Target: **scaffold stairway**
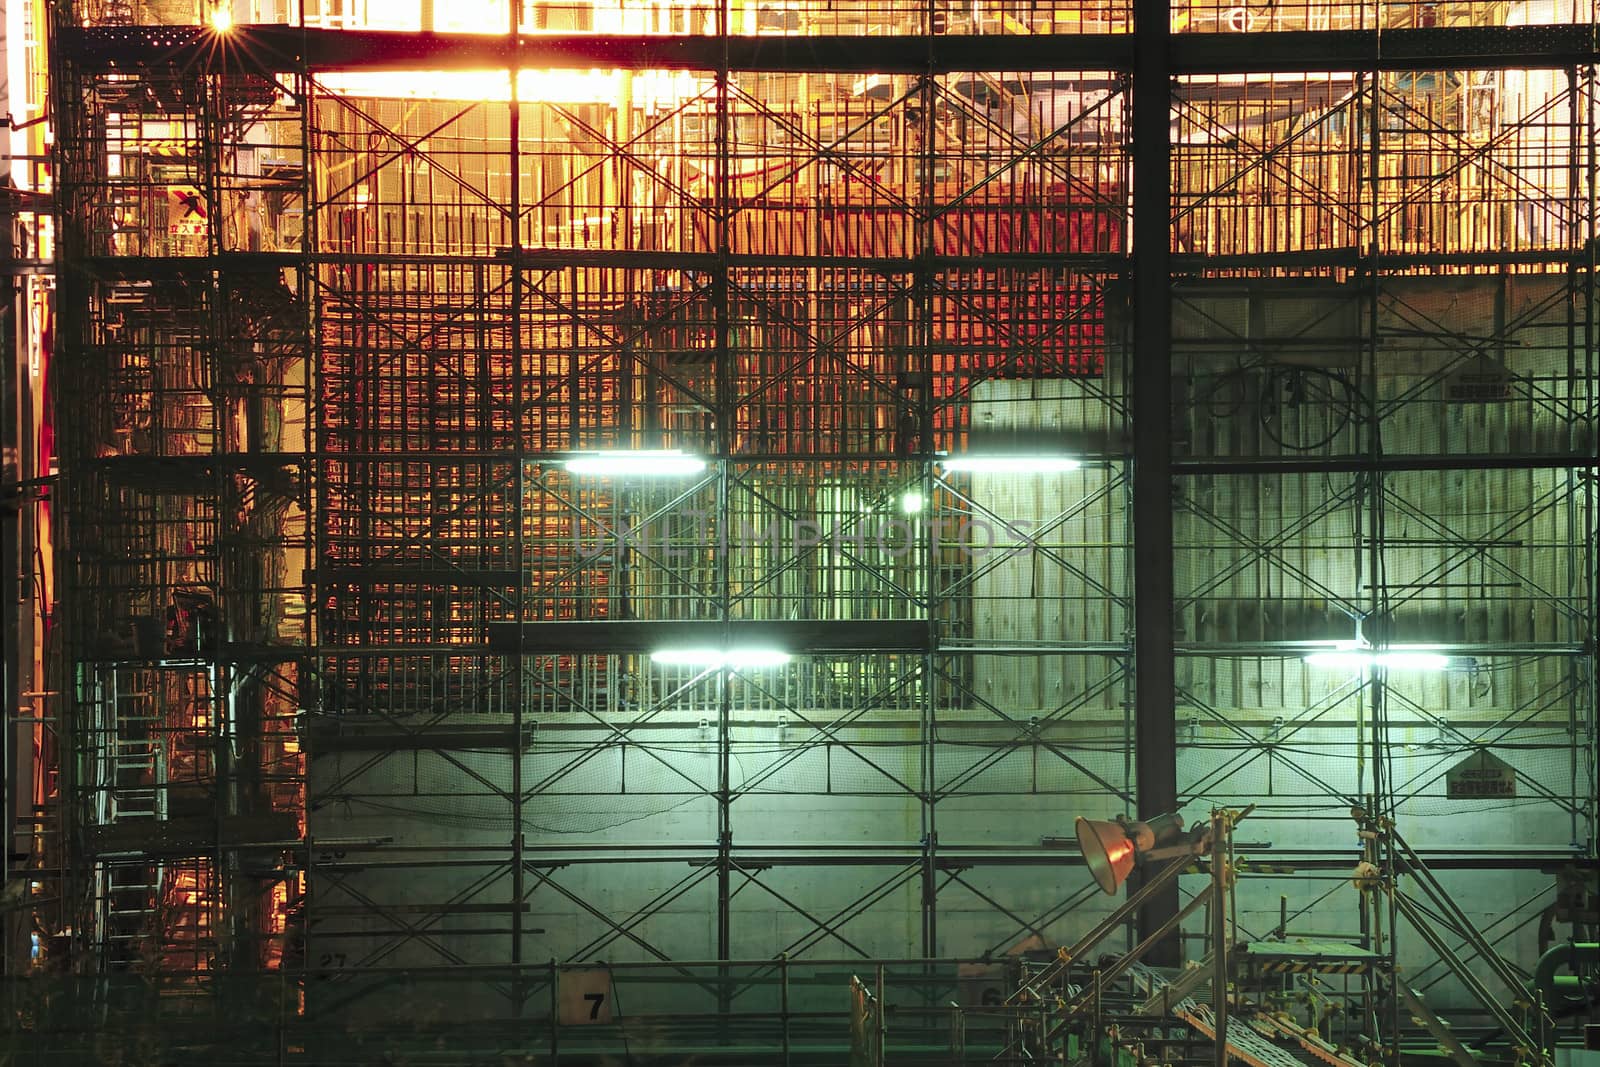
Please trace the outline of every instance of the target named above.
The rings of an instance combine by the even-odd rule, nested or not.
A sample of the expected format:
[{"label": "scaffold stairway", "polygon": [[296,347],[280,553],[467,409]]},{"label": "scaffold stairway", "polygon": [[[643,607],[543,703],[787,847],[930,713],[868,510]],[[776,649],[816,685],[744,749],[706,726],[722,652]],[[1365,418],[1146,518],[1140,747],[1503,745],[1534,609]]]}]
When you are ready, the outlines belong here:
[{"label": "scaffold stairway", "polygon": [[107,962],[117,966],[127,966],[135,963],[141,958],[143,942],[150,936],[160,890],[160,867],[154,865],[112,866],[106,874],[104,925],[102,937],[107,949]]},{"label": "scaffold stairway", "polygon": [[[1228,1059],[1257,1067],[1361,1067],[1360,1063],[1312,1035],[1265,1016],[1246,1015],[1235,1018],[1227,1031]],[[1196,1000],[1194,993],[1204,983],[1195,976],[1210,974],[1209,966],[1193,968],[1173,982],[1147,967],[1136,965],[1129,971],[1136,995],[1144,998],[1141,1014],[1161,1005],[1172,1015],[1206,1038],[1215,1039],[1215,1024],[1212,1004]]]},{"label": "scaffold stairway", "polygon": [[114,823],[126,818],[158,818],[162,816],[161,791],[159,784],[162,759],[162,746],[156,738],[117,738],[111,742],[111,768],[112,774],[108,815],[109,821]]}]

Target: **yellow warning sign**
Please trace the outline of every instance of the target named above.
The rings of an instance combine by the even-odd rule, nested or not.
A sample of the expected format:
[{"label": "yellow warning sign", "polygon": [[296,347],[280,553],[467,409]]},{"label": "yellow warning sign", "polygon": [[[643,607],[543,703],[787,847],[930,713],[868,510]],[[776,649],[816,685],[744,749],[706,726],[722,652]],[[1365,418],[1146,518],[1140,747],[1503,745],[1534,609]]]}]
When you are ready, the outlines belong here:
[{"label": "yellow warning sign", "polygon": [[208,212],[203,194],[192,185],[174,185],[168,187],[168,202],[169,236],[205,236],[208,231]]}]

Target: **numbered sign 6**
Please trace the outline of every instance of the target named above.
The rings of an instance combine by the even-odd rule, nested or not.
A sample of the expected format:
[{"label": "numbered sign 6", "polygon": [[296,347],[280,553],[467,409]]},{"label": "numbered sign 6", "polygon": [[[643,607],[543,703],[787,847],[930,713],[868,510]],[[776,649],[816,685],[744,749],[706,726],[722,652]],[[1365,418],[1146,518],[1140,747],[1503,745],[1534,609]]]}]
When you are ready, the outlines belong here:
[{"label": "numbered sign 6", "polygon": [[611,974],[608,968],[563,968],[558,973],[558,1018],[561,1025],[577,1025],[612,1022],[614,1011]]}]

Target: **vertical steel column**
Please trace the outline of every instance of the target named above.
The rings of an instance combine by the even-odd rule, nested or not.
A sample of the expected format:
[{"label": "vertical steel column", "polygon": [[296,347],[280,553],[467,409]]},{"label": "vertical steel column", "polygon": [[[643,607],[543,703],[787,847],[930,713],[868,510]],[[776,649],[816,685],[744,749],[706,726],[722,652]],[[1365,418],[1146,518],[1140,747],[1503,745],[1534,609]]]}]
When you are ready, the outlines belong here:
[{"label": "vertical steel column", "polygon": [[[300,94],[301,175],[303,203],[300,245],[302,260],[296,272],[296,292],[306,317],[305,420],[305,508],[307,576],[305,650],[296,674],[298,702],[303,708],[314,700],[319,711],[324,698],[320,677],[323,661],[318,653],[321,629],[318,607],[322,602],[322,552],[324,543],[320,530],[322,414],[320,387],[323,342],[317,287],[320,275],[318,190],[314,172],[314,126],[317,103],[316,84],[308,69],[297,70],[297,84]],[[301,828],[301,895],[298,914],[299,966],[298,984],[303,1007],[309,1012],[309,975],[312,953],[310,917],[316,858],[311,830],[310,799],[315,746],[309,729],[302,734]],[[304,3],[297,10],[298,27],[303,38],[306,32]],[[295,935],[285,931],[292,944]]]},{"label": "vertical steel column", "polygon": [[1211,950],[1213,955],[1212,998],[1214,1030],[1214,1058],[1219,1067],[1227,1063],[1229,1013],[1228,988],[1231,958],[1231,855],[1232,815],[1217,811],[1212,818],[1212,843],[1211,847],[1212,891],[1209,909],[1211,924]]},{"label": "vertical steel column", "polygon": [[[4,706],[0,710],[0,766],[4,767],[0,807],[6,851],[2,881],[9,882],[13,874],[12,854],[31,854],[33,834],[26,835],[26,849],[17,847],[24,838],[19,832],[25,818],[31,817],[31,794],[25,783],[32,782],[21,761],[32,757],[19,742],[24,726],[20,712],[23,688],[19,681],[32,654],[31,627],[24,627],[21,593],[32,556],[22,553],[25,523],[21,518],[25,493],[20,484],[29,477],[21,458],[28,453],[23,443],[28,437],[26,416],[26,278],[17,272],[16,217],[10,206],[0,208],[0,225],[4,226],[0,255],[5,256],[5,315],[0,320],[0,450],[16,460],[0,469],[5,485],[0,492],[0,629],[8,638],[0,663]],[[0,975],[27,971],[26,954],[13,944],[12,931],[19,932],[19,944],[28,940],[22,924],[8,920],[0,928]],[[26,878],[26,869],[14,872]]]},{"label": "vertical steel column", "polygon": [[[732,866],[731,787],[731,692],[728,667],[720,666],[716,668],[718,701],[716,749],[717,777],[715,800],[717,808],[717,961],[732,959],[731,930],[731,872]],[[727,647],[731,636],[729,617],[731,602],[728,559],[729,546],[724,541],[719,561],[718,591],[723,647]],[[726,448],[720,448],[723,457],[719,460],[716,509],[724,530],[731,511],[729,487],[731,464]],[[724,967],[719,973],[718,990],[719,1014],[725,1016],[731,1009],[731,973]],[[726,257],[722,260],[725,286]]]},{"label": "vertical steel column", "polygon": [[512,1008],[514,1016],[521,1018],[525,994],[523,983],[523,903],[526,896],[523,823],[524,785],[523,776],[526,685],[525,681],[524,628],[520,625],[526,616],[524,597],[531,576],[524,571],[526,526],[523,511],[527,465],[523,459],[522,416],[524,401],[524,388],[521,314],[524,296],[522,286],[521,107],[518,83],[521,56],[520,3],[509,3],[508,8],[512,58],[509,72],[508,155],[511,226],[511,275],[509,315],[513,408],[516,421],[512,428],[516,458],[513,549],[516,557],[512,570],[517,576],[513,600],[516,620],[512,694],[513,706],[511,762],[511,918]]},{"label": "vertical steel column", "polygon": [[[216,826],[217,841],[208,858],[213,865],[209,897],[199,905],[210,913],[211,929],[218,934],[218,956],[230,966],[241,943],[250,944],[253,910],[246,902],[246,883],[240,878],[237,894],[233,868],[238,866],[238,854],[224,847],[223,819],[240,813],[239,717],[235,674],[220,658],[217,633],[202,635],[196,621],[195,652],[207,662],[208,691],[207,738],[213,753],[214,791],[211,816]],[[229,77],[218,73],[201,80],[200,127],[203,133],[199,156],[202,172],[197,182],[211,208],[206,244],[212,268],[206,289],[208,295],[203,320],[207,326],[201,354],[201,372],[213,391],[212,455],[226,453],[231,447],[226,418],[217,399],[230,377],[222,353],[229,302],[226,232],[229,214],[222,178],[230,154]],[[210,533],[215,559],[216,600],[214,629],[227,630],[229,617],[237,617],[238,601],[254,593],[236,582],[237,564],[230,568],[225,533],[230,487],[225,465],[219,462],[212,469],[210,491],[216,504]],[[167,708],[167,729],[177,726],[171,717],[182,709]]]},{"label": "vertical steel column", "polygon": [[921,893],[921,953],[924,958],[938,957],[937,898],[938,845],[936,760],[935,755],[937,710],[935,656],[937,641],[936,589],[939,571],[934,531],[937,520],[929,456],[932,450],[932,381],[934,209],[933,185],[936,89],[933,72],[933,27],[937,0],[926,0],[923,13],[929,44],[928,69],[919,80],[918,151],[916,261],[914,269],[915,316],[907,387],[916,389],[917,446],[909,455],[916,464],[918,490],[922,495],[925,511],[935,518],[920,532],[924,559],[923,593],[927,618],[927,650],[921,658],[922,684],[920,736],[921,778],[920,826],[922,850]]},{"label": "vertical steel column", "polygon": [[[1582,291],[1583,251],[1590,243],[1581,191],[1583,179],[1583,72],[1578,66],[1568,67],[1568,162],[1566,215],[1568,222],[1566,249],[1571,255],[1567,267],[1568,292],[1565,302],[1567,341],[1567,395],[1570,403],[1579,390],[1580,298]],[[1566,595],[1572,603],[1581,601],[1587,575],[1580,566],[1585,539],[1577,502],[1585,496],[1581,471],[1570,467],[1565,476],[1566,510]],[[1580,766],[1579,745],[1586,693],[1585,676],[1587,657],[1569,657],[1565,662],[1569,688],[1567,729],[1572,742],[1569,751],[1569,787],[1575,801],[1586,792]],[[1578,452],[1590,441],[1588,419],[1569,418],[1564,445],[1569,452]],[[1565,636],[1570,643],[1583,644],[1594,621],[1592,615],[1568,620]],[[1575,843],[1582,841],[1580,805],[1574,802],[1569,815],[1570,839]],[[1587,376],[1581,386],[1584,398],[1591,396]]]},{"label": "vertical steel column", "polygon": [[[1363,183],[1364,167],[1371,168],[1375,149],[1373,113],[1365,104],[1375,92],[1374,80],[1364,71],[1356,73],[1353,107],[1354,122],[1350,146],[1352,169],[1357,176],[1359,204],[1368,208],[1359,224],[1363,229],[1357,239],[1372,240],[1366,231],[1375,215],[1375,208],[1368,206],[1365,198],[1373,183]],[[1364,891],[1358,894],[1358,917],[1362,948],[1379,951],[1380,933],[1374,894]],[[1367,753],[1364,729],[1365,691],[1359,689],[1356,695],[1356,794],[1363,797],[1366,793]],[[1376,976],[1370,974],[1362,978],[1362,1032],[1376,1031]],[[1364,403],[1369,325],[1363,318],[1364,327],[1354,384],[1357,404]],[[1364,477],[1358,472],[1352,485],[1353,522],[1359,526],[1366,484]],[[1359,590],[1364,586],[1365,564],[1359,545],[1354,544],[1352,554],[1352,589]],[[1368,838],[1362,845],[1364,861],[1376,862],[1376,844]],[[1364,299],[1364,278],[1358,275],[1351,282],[1357,289],[1357,300]],[[1365,267],[1371,268],[1370,255]]]},{"label": "vertical steel column", "polygon": [[[715,76],[715,187],[714,220],[717,263],[713,280],[716,455],[719,466],[716,510],[719,529],[717,572],[717,608],[725,643],[728,639],[731,596],[729,554],[731,550],[729,487],[736,415],[729,301],[731,182],[731,129],[729,80],[730,0],[720,0],[717,11],[717,30],[723,52]],[[723,962],[731,958],[731,889],[732,847],[730,769],[730,698],[727,670],[719,670],[718,683],[719,702],[717,740],[717,875],[716,958]],[[731,1009],[731,973],[723,967],[717,984],[720,1015],[724,1020]]]},{"label": "vertical steel column", "polygon": [[[1584,138],[1587,199],[1583,291],[1584,309],[1584,385],[1586,406],[1583,424],[1591,470],[1600,465],[1600,414],[1595,393],[1597,381],[1596,358],[1600,343],[1595,320],[1600,308],[1596,285],[1597,270],[1600,266],[1600,220],[1597,184],[1600,180],[1600,153],[1593,133],[1600,128],[1600,83],[1593,63],[1585,68],[1584,78],[1587,112],[1585,126],[1591,135]],[[1584,661],[1588,674],[1584,691],[1588,701],[1589,816],[1587,856],[1600,855],[1600,760],[1596,756],[1596,716],[1600,709],[1600,675],[1591,656]],[[1591,640],[1600,621],[1600,565],[1595,496],[1592,492],[1585,495],[1584,518],[1589,615],[1588,632]],[[1600,40],[1600,26],[1591,21],[1591,31]]]},{"label": "vertical steel column", "polygon": [[[1169,245],[1171,200],[1169,36],[1170,14],[1168,0],[1134,0],[1135,50],[1132,102],[1133,208],[1132,306],[1137,309],[1131,351],[1134,587],[1135,741],[1138,811],[1142,818],[1153,818],[1177,807],[1174,650],[1173,509],[1171,443],[1171,331]],[[1139,937],[1150,936],[1178,911],[1176,882],[1155,894],[1139,911]],[[1177,963],[1182,944],[1176,935],[1153,948],[1149,958],[1155,964]]]},{"label": "vertical steel column", "polygon": [[[1362,479],[1367,507],[1368,548],[1365,561],[1370,597],[1362,634],[1374,647],[1387,647],[1391,639],[1385,549],[1386,542],[1381,401],[1378,388],[1382,274],[1381,265],[1383,202],[1383,74],[1375,65],[1371,70],[1367,134],[1368,181],[1364,189],[1368,214],[1365,220],[1366,336],[1357,370],[1357,402],[1365,405],[1367,465]],[[1391,889],[1383,902],[1373,901],[1374,948],[1384,955],[1374,1019],[1383,1063],[1398,1065],[1400,1017],[1395,967],[1398,954],[1398,919],[1393,890],[1397,872],[1388,830],[1395,811],[1387,747],[1386,670],[1375,663],[1369,671],[1366,688],[1369,700],[1371,776],[1370,808],[1377,834],[1372,842],[1380,879]]]}]

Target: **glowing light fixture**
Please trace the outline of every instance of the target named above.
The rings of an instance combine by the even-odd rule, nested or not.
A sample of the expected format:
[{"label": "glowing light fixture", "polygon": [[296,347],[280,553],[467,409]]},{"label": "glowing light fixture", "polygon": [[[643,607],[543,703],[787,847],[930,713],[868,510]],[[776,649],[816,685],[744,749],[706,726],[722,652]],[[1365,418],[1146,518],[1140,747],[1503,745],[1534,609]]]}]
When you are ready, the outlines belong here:
[{"label": "glowing light fixture", "polygon": [[600,477],[664,477],[693,475],[706,469],[705,459],[674,450],[627,450],[586,453],[572,456],[564,461],[564,467],[570,474]]},{"label": "glowing light fixture", "polygon": [[208,19],[211,29],[218,34],[227,34],[234,28],[234,21],[231,11],[229,0],[225,0],[212,6],[209,12]]},{"label": "glowing light fixture", "polygon": [[900,504],[902,512],[909,514],[915,514],[921,512],[925,505],[925,499],[922,493],[914,489],[905,493],[901,498]]},{"label": "glowing light fixture", "polygon": [[[517,78],[518,99],[548,103],[606,103],[617,107],[621,101],[631,101],[633,106],[649,109],[671,109],[707,90],[710,81],[687,71],[631,71],[593,69],[589,70],[519,70]],[[502,102],[510,100],[511,80],[507,70],[403,71],[368,71],[330,72],[318,82],[332,93],[365,97]],[[370,13],[367,28],[416,29],[416,24],[373,26]],[[504,27],[504,10],[486,23]],[[444,25],[435,28],[444,33]]]},{"label": "glowing light fixture", "polygon": [[1090,820],[1080,816],[1075,821],[1075,830],[1081,852],[1091,875],[1105,894],[1115,894],[1138,864],[1185,855],[1203,855],[1211,846],[1210,829],[1201,823],[1186,831],[1181,817],[1176,813],[1168,813],[1148,821],[1132,821],[1121,815],[1114,821]]},{"label": "glowing light fixture", "polygon": [[1387,669],[1430,671],[1442,671],[1450,665],[1450,657],[1439,652],[1402,646],[1379,651],[1362,645],[1345,645],[1334,649],[1310,653],[1303,658],[1308,666],[1353,671],[1364,671],[1374,666],[1381,666]]},{"label": "glowing light fixture", "polygon": [[782,650],[767,648],[738,648],[723,650],[712,648],[679,648],[675,649],[659,649],[650,654],[651,661],[666,666],[683,666],[707,670],[720,669],[744,670],[780,667],[791,660],[790,654]]},{"label": "glowing light fixture", "polygon": [[1042,454],[984,454],[980,453],[944,457],[938,460],[946,471],[957,472],[1011,474],[1042,474],[1059,473],[1078,469],[1082,464],[1080,460],[1060,455]]}]

